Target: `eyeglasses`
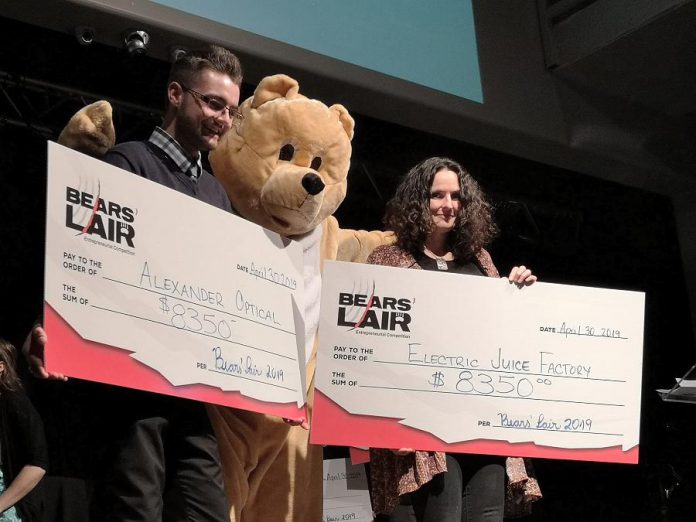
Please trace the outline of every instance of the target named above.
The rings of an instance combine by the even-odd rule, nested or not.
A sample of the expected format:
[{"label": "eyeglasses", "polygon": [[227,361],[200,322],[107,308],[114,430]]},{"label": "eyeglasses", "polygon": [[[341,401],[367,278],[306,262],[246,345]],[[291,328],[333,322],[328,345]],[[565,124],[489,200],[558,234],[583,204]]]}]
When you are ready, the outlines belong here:
[{"label": "eyeglasses", "polygon": [[239,124],[244,119],[244,115],[235,107],[225,104],[218,98],[203,94],[196,91],[181,84],[180,84],[184,91],[187,92],[204,103],[214,112],[224,114],[224,110],[228,112],[232,121],[236,124]]}]

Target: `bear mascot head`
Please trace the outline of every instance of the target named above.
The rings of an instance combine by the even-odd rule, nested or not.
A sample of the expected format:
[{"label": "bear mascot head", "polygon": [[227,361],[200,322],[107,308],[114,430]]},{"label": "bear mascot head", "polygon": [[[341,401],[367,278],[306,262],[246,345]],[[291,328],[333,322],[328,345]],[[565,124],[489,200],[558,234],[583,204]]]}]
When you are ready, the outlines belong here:
[{"label": "bear mascot head", "polygon": [[286,236],[294,236],[304,234],[314,229],[336,210],[345,197],[354,125],[353,119],[342,105],[327,106],[319,101],[309,99],[299,93],[298,83],[284,74],[263,78],[253,96],[241,104],[240,111],[244,116],[243,121],[224,136],[221,145],[209,155],[214,173],[225,187],[234,207],[243,217]]}]

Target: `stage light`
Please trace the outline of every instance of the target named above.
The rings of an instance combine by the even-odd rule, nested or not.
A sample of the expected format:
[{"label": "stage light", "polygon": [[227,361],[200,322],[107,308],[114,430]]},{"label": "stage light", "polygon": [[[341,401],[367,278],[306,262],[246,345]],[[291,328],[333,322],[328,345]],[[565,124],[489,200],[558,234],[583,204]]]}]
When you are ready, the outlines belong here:
[{"label": "stage light", "polygon": [[186,48],[175,46],[174,46],[169,49],[169,60],[173,63],[177,61],[180,57],[188,52]]},{"label": "stage light", "polygon": [[75,26],[75,36],[78,42],[83,46],[87,46],[93,43],[95,35],[95,29],[91,27],[87,26]]},{"label": "stage light", "polygon": [[124,44],[126,49],[131,56],[146,55],[150,38],[148,33],[143,30],[129,30],[124,37]]}]

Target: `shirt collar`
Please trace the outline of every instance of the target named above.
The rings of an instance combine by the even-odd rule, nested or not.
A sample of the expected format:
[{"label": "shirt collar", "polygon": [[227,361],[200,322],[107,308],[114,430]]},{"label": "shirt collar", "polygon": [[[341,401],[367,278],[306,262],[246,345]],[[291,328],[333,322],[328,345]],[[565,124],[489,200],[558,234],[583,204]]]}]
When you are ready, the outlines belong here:
[{"label": "shirt collar", "polygon": [[184,174],[195,182],[199,179],[202,173],[202,165],[200,152],[195,160],[191,160],[186,154],[184,150],[178,142],[169,134],[160,127],[156,127],[150,136],[148,141],[160,149],[169,156],[181,171]]}]

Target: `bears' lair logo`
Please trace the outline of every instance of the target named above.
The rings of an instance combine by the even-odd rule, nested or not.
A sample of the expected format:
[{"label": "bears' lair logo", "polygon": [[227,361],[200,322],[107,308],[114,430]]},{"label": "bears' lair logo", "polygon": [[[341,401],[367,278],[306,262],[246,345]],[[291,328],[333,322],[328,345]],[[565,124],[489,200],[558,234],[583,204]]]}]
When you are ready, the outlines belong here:
[{"label": "bears' lair logo", "polygon": [[410,332],[409,325],[412,316],[408,313],[412,307],[412,299],[381,296],[374,295],[374,287],[371,295],[347,293],[339,293],[339,303],[337,325],[351,327],[351,329],[368,329],[388,331],[394,331],[398,328],[404,332]]},{"label": "bears' lair logo", "polygon": [[[79,231],[79,235],[84,234],[97,235],[102,239],[123,245],[124,243],[134,249],[135,230],[133,225],[135,214],[131,208],[100,198],[100,189],[98,189],[96,196],[87,192],[81,191],[68,186],[66,190],[66,227]],[[81,207],[89,209],[86,213]]]}]

